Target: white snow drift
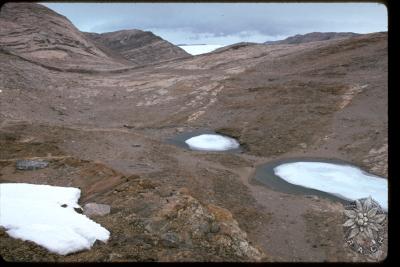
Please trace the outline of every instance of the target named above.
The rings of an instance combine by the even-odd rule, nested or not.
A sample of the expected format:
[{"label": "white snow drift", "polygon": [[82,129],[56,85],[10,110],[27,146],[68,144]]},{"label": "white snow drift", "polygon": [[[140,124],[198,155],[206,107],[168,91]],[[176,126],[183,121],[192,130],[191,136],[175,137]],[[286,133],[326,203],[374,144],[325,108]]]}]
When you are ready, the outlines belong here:
[{"label": "white snow drift", "polygon": [[219,151],[223,151],[228,150],[235,149],[239,147],[239,144],[235,139],[215,134],[203,134],[188,139],[184,142],[189,145],[190,148],[196,150]]},{"label": "white snow drift", "polygon": [[183,46],[178,46],[181,48],[191,55],[198,55],[211,52],[221,47],[223,47],[223,45],[181,45]]},{"label": "white snow drift", "polygon": [[388,189],[387,180],[367,173],[358,168],[346,165],[340,165],[328,163],[316,162],[297,162],[291,163],[282,164],[274,168],[275,174],[290,183],[309,188],[315,189],[333,194],[345,199],[354,200],[370,196],[380,204],[383,209],[387,211],[388,205]]},{"label": "white snow drift", "polygon": [[[12,237],[32,241],[48,249],[49,251],[63,255],[90,248],[97,239],[104,242],[108,240],[110,233],[99,224],[93,221],[84,215],[74,211],[74,207],[80,207],[77,203],[80,196],[80,190],[72,187],[64,187],[18,183],[6,183],[0,185],[0,226],[6,228],[8,234]],[[60,206],[65,204],[67,205],[65,208]]]}]

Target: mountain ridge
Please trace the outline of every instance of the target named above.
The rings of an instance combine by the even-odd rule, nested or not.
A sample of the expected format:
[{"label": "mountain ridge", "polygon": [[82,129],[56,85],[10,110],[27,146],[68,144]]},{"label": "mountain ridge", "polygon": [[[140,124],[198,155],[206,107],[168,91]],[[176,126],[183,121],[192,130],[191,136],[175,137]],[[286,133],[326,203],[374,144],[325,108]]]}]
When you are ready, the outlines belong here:
[{"label": "mountain ridge", "polygon": [[[131,29],[129,30],[120,30],[112,32],[100,33],[83,32],[87,37],[100,46],[103,46],[122,55],[126,59],[140,65],[165,61],[178,58],[188,57],[192,56],[182,49],[165,40],[149,31],[144,31],[137,29]],[[153,52],[157,51],[157,53]]]},{"label": "mountain ridge", "polygon": [[309,32],[311,33],[301,34],[297,34],[293,36],[290,36],[282,40],[272,41],[267,41],[263,43],[266,44],[296,44],[312,42],[319,41],[323,41],[342,38],[346,38],[353,37],[361,35],[356,33],[350,32]]},{"label": "mountain ridge", "polygon": [[83,68],[118,68],[133,64],[122,58],[117,58],[103,50],[98,48],[91,40],[86,37],[65,17],[40,4],[28,3],[7,3],[2,6],[0,13],[0,22],[2,26],[0,29],[0,46],[5,50],[30,60],[54,67],[67,69],[79,66]]}]

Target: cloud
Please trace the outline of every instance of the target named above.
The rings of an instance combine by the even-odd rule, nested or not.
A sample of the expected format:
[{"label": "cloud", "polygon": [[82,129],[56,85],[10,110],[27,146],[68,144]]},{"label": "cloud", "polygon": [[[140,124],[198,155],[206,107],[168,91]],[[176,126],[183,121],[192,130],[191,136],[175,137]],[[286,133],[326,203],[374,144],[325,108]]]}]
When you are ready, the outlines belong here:
[{"label": "cloud", "polygon": [[82,31],[105,32],[126,29],[136,29],[149,30],[174,43],[181,42],[186,39],[185,43],[195,40],[211,41],[212,40],[227,43],[224,39],[246,41],[263,39],[262,41],[271,40],[282,37],[316,31],[349,31],[363,33],[387,30],[387,15],[385,6],[381,4],[369,3],[335,3],[331,4],[317,3],[117,3],[46,3],[45,5],[66,16]]}]

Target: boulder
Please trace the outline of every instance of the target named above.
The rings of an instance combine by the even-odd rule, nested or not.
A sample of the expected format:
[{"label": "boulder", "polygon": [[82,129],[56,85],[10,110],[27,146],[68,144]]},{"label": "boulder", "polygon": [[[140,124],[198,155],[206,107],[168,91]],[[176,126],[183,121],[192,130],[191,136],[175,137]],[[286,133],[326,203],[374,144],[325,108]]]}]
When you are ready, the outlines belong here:
[{"label": "boulder", "polygon": [[103,204],[92,203],[88,203],[84,205],[83,209],[83,213],[87,216],[102,216],[106,215],[110,213],[111,208],[109,205]]},{"label": "boulder", "polygon": [[162,234],[161,237],[161,243],[166,247],[179,247],[180,240],[181,240],[180,236],[177,233],[173,232],[167,232],[169,233]]},{"label": "boulder", "polygon": [[49,162],[42,160],[17,160],[16,163],[16,169],[21,170],[33,170],[40,169],[48,167]]}]

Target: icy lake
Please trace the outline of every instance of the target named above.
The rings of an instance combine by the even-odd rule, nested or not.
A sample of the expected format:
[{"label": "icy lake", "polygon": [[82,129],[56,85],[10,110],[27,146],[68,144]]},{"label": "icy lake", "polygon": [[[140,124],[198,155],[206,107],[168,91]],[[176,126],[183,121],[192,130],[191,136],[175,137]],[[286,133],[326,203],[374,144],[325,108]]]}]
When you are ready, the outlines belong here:
[{"label": "icy lake", "polygon": [[167,140],[167,142],[187,149],[194,150],[202,151],[227,152],[240,152],[241,150],[239,142],[235,139],[227,136],[221,135],[211,130],[195,130],[197,131],[188,132],[179,134]]},{"label": "icy lake", "polygon": [[340,201],[343,203],[370,196],[381,205],[381,207],[387,212],[388,204],[388,184],[387,179],[370,174],[346,162],[338,160],[310,159],[289,159],[271,162],[257,168],[255,178],[267,186],[275,190],[293,194],[317,195]]}]

